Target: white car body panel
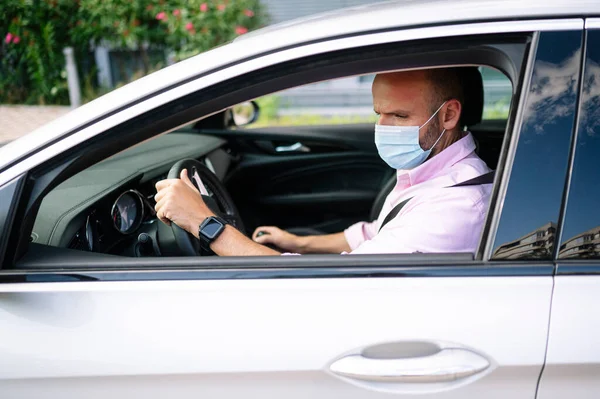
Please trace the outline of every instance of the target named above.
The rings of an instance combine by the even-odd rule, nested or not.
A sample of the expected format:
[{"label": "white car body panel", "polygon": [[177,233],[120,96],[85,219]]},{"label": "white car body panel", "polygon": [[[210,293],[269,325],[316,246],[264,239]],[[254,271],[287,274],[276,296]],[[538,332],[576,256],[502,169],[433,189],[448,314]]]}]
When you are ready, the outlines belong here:
[{"label": "white car body panel", "polygon": [[595,310],[600,302],[600,276],[556,276],[555,280],[546,364],[539,388],[538,399],[551,399],[566,398],[573,399],[596,398],[600,397],[600,312]]},{"label": "white car body panel", "polygon": [[[7,398],[41,397],[80,398],[110,398],[147,397],[246,397],[276,398],[337,397],[358,398],[381,397],[381,391],[404,393],[403,397],[422,397],[423,393],[446,398],[522,398],[533,399],[545,352],[552,281],[551,277],[431,278],[390,278],[121,282],[34,283],[2,285],[0,316],[0,393]],[[467,380],[448,384],[403,384],[359,383],[338,378],[327,371],[329,364],[340,357],[377,344],[399,342],[417,348],[415,341],[429,343],[448,343],[469,349],[492,363],[488,370]]]}]

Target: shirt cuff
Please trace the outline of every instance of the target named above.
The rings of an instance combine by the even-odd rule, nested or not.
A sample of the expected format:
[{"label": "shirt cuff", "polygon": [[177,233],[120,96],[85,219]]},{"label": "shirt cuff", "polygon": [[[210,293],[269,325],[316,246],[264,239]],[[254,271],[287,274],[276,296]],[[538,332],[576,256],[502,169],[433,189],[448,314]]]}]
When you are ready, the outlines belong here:
[{"label": "shirt cuff", "polygon": [[368,239],[368,237],[365,237],[365,231],[364,229],[367,223],[365,222],[358,222],[344,230],[344,235],[349,247],[353,250],[360,246],[362,243]]}]

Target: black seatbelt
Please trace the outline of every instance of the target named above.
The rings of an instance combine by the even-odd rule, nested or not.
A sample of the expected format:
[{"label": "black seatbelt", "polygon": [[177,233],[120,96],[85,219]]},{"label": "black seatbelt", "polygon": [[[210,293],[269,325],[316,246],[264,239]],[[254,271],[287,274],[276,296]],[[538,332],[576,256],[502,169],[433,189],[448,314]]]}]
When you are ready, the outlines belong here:
[{"label": "black seatbelt", "polygon": [[491,171],[487,173],[457,184],[456,184],[447,188],[456,187],[471,186],[487,184],[492,184],[494,180],[495,172],[496,171]]},{"label": "black seatbelt", "polygon": [[[493,183],[495,173],[496,172],[492,171],[487,173],[457,184],[445,188],[473,186]],[[414,197],[410,197],[395,206],[386,216],[384,220],[379,229],[379,231],[390,221],[395,218],[403,207]]]}]

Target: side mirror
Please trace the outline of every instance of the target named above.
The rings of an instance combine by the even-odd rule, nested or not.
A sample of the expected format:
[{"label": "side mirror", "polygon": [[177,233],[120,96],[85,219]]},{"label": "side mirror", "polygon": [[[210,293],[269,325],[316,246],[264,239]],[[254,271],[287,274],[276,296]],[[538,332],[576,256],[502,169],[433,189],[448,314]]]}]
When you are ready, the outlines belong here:
[{"label": "side mirror", "polygon": [[250,124],[254,122],[258,119],[259,115],[259,108],[258,104],[254,101],[247,101],[233,106],[230,110],[231,114],[231,118],[234,126],[245,126]]}]

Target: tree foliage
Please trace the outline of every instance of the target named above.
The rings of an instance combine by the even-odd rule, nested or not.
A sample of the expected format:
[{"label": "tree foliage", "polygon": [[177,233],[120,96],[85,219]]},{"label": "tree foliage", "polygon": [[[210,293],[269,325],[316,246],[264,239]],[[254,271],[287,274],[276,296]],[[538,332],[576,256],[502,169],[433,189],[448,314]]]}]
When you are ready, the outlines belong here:
[{"label": "tree foliage", "polygon": [[147,55],[148,49],[158,49],[172,52],[178,60],[200,53],[263,25],[266,17],[259,0],[0,0],[0,8],[4,13],[0,25],[0,103],[53,104],[68,104],[68,95],[63,48],[70,46],[74,48],[77,60],[93,63],[93,59],[90,55],[96,46],[104,45],[114,49],[127,49],[141,52],[144,69],[138,76],[155,69]]}]

